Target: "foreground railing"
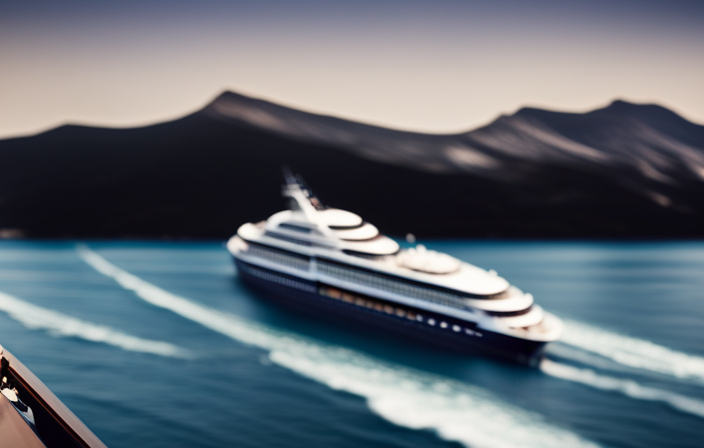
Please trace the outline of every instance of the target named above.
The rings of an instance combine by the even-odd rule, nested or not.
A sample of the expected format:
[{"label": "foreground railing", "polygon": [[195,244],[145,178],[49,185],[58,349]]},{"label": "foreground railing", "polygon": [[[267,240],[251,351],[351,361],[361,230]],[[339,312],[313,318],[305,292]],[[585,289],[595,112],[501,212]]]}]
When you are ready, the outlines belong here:
[{"label": "foreground railing", "polygon": [[[5,390],[0,398],[0,445],[16,448],[31,448],[44,446],[48,448],[63,447],[96,448],[107,448],[104,444],[25,366],[8,351],[0,347],[1,368],[0,373],[0,388]],[[27,406],[32,411],[24,411]]]}]

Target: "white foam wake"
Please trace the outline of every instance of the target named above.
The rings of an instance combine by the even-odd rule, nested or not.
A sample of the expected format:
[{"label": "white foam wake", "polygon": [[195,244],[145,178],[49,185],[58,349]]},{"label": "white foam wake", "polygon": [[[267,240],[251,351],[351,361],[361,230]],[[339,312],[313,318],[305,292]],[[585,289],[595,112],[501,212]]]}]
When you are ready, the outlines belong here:
[{"label": "white foam wake", "polygon": [[597,446],[570,432],[547,424],[537,415],[504,403],[482,390],[457,381],[453,381],[394,365],[342,348],[274,330],[199,304],[166,291],[116,267],[86,247],[82,246],[78,249],[81,257],[94,268],[149,303],[166,309],[238,341],[267,350],[271,361],[334,389],[348,392],[365,398],[373,412],[398,425],[414,429],[428,429],[436,431],[440,437],[476,448],[559,447],[592,447]]},{"label": "white foam wake", "polygon": [[693,379],[704,382],[704,358],[676,351],[654,343],[573,321],[565,321],[565,330],[560,342],[574,346],[586,351],[592,352],[627,366],[673,376],[682,379]]},{"label": "white foam wake", "polygon": [[667,391],[641,385],[632,380],[611,377],[598,374],[592,370],[579,368],[572,366],[554,362],[547,359],[543,359],[540,366],[541,370],[551,376],[584,384],[602,390],[619,392],[635,399],[662,402],[667,404],[677,410],[704,418],[704,402]]},{"label": "white foam wake", "polygon": [[594,353],[583,350],[570,345],[564,344],[559,341],[549,344],[546,349],[545,355],[550,358],[556,357],[573,361],[595,368],[614,371],[631,373],[638,370],[618,363],[608,358],[603,357]]},{"label": "white foam wake", "polygon": [[109,327],[88,322],[28,303],[10,295],[0,292],[0,310],[4,311],[12,318],[21,323],[26,327],[32,329],[43,329],[55,336],[62,337],[75,337],[94,342],[109,344],[129,351],[142,352],[171,357],[186,358],[191,357],[188,352],[169,343],[135,337],[118,331]]}]

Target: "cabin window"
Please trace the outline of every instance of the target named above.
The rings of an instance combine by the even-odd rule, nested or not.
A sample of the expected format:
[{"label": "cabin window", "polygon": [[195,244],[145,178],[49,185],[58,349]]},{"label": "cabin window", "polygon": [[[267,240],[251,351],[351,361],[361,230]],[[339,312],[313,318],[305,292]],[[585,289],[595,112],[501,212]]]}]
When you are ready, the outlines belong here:
[{"label": "cabin window", "polygon": [[447,323],[443,321],[442,323],[441,321],[440,327],[443,328],[447,328],[448,326],[448,324]]},{"label": "cabin window", "polygon": [[453,325],[452,329],[456,332],[460,332],[461,328],[457,325]]},{"label": "cabin window", "polygon": [[332,288],[325,288],[324,290],[326,295],[332,298],[340,300],[341,296],[341,292],[339,290]]},{"label": "cabin window", "polygon": [[309,270],[309,261],[305,259],[262,248],[251,244],[246,252],[250,254],[282,265],[304,270]]},{"label": "cabin window", "polygon": [[435,320],[431,318],[429,319],[427,320],[429,321],[427,321],[429,325],[434,326],[435,324]]},{"label": "cabin window", "polygon": [[311,233],[312,229],[305,227],[288,223],[281,223],[278,227],[285,229],[302,233]]}]

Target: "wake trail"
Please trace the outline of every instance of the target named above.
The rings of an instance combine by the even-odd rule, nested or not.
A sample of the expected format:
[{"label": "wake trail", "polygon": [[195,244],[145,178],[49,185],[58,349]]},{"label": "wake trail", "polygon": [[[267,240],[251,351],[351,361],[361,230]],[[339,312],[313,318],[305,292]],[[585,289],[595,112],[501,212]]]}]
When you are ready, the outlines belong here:
[{"label": "wake trail", "polygon": [[655,343],[610,331],[575,321],[565,320],[565,329],[560,342],[610,359],[621,365],[671,376],[681,379],[695,380],[699,382],[704,382],[704,358],[673,350]]},{"label": "wake trail", "polygon": [[590,352],[565,344],[560,341],[550,343],[545,351],[545,355],[549,358],[553,358],[564,359],[577,362],[590,367],[622,373],[634,374],[643,373],[647,375],[653,372],[648,371],[644,372],[642,370],[621,364],[597,354]]},{"label": "wake trail", "polygon": [[74,337],[93,342],[108,344],[129,351],[148,353],[167,357],[190,358],[189,352],[170,343],[140,338],[123,333],[107,326],[100,325],[85,321],[23,301],[16,297],[0,292],[0,310],[5,312],[13,319],[19,322],[29,329],[41,329],[56,337]]},{"label": "wake trail", "polygon": [[704,418],[704,402],[667,391],[641,385],[633,380],[616,378],[598,374],[592,370],[579,368],[555,362],[548,359],[542,359],[540,369],[548,375],[558,378],[583,384],[601,390],[618,392],[635,399],[665,403],[677,410]]},{"label": "wake trail", "polygon": [[344,348],[325,344],[293,334],[275,330],[205,306],[166,291],[115,266],[85,246],[78,246],[78,253],[85,262],[104,275],[113,279],[122,287],[133,292],[147,303],[163,308],[237,341],[266,350],[272,362],[332,388],[365,398],[370,409],[383,418],[397,425],[413,429],[433,429],[441,438],[475,448],[508,448],[597,447],[594,443],[583,439],[571,432],[548,424],[538,415],[505,403],[481,389],[459,382],[394,365]]}]

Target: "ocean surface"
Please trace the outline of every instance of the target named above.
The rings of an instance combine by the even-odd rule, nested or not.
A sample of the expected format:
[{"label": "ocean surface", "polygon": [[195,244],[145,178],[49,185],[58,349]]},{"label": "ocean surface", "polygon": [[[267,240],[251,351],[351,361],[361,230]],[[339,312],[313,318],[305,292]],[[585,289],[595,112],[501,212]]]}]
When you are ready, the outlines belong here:
[{"label": "ocean surface", "polygon": [[454,354],[341,322],[291,314],[241,284],[223,243],[137,242],[11,242],[0,242],[0,342],[24,363],[110,447],[480,447],[700,447],[704,445],[704,242],[649,243],[425,241],[426,245],[482,267],[495,270],[526,292],[531,292],[541,306],[566,320],[564,340],[551,345],[541,366],[533,369],[486,358]]}]

